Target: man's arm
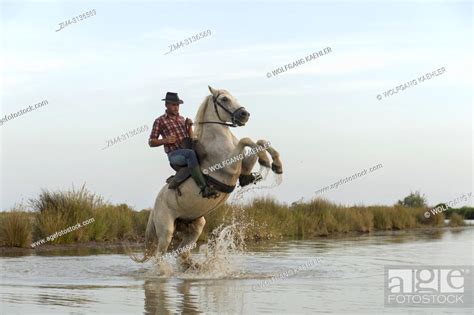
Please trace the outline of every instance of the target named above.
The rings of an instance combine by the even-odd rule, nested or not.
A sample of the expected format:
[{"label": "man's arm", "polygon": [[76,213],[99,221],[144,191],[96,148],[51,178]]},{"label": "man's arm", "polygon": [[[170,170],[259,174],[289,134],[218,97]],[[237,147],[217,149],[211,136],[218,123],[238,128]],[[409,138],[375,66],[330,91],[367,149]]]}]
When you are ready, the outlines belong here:
[{"label": "man's arm", "polygon": [[159,123],[158,119],[154,122],[153,126],[149,139],[148,143],[150,147],[157,147],[166,144],[174,143],[176,141],[176,137],[174,136],[162,139],[159,139],[159,134],[160,136],[161,131],[159,127]]},{"label": "man's arm", "polygon": [[149,139],[149,146],[152,147],[157,147],[166,144],[173,143],[168,141],[170,141],[170,139],[166,138],[164,139]]}]

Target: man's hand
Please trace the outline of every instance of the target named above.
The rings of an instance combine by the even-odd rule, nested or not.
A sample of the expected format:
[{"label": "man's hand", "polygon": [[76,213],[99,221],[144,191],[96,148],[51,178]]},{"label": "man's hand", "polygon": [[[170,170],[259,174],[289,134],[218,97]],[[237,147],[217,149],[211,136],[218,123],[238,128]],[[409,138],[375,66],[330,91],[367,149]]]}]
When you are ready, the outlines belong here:
[{"label": "man's hand", "polygon": [[194,138],[194,134],[192,126],[193,124],[192,120],[190,118],[186,118],[185,124],[188,134],[189,138],[193,139]]},{"label": "man's hand", "polygon": [[171,144],[175,143],[177,139],[176,140],[176,136],[172,135],[173,136],[170,136],[164,139],[165,143],[167,144]]}]

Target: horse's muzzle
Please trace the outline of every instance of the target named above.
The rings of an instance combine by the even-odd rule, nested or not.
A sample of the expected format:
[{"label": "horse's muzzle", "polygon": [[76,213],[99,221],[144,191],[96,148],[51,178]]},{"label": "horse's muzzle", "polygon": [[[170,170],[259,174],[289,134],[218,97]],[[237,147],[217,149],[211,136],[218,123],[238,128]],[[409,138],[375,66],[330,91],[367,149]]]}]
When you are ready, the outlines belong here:
[{"label": "horse's muzzle", "polygon": [[247,121],[249,120],[250,114],[245,108],[241,107],[243,108],[238,109],[234,114],[234,122],[239,126],[244,126]]}]

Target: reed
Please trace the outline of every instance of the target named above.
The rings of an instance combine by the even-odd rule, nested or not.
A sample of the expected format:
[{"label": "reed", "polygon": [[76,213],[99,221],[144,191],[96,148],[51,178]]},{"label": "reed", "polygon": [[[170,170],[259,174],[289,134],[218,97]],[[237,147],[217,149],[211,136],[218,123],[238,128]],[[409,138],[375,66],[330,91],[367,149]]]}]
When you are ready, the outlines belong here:
[{"label": "reed", "polygon": [[[430,209],[426,207],[410,208],[400,204],[392,206],[356,206],[348,207],[318,198],[305,203],[299,202],[288,205],[270,197],[261,197],[241,206],[224,205],[205,216],[207,223],[199,240],[207,240],[213,230],[222,225],[236,224],[246,240],[265,240],[287,238],[307,238],[322,237],[337,233],[366,233],[383,230],[397,230],[421,227],[435,227],[444,226],[444,212],[425,219],[424,213]],[[102,242],[133,241],[143,242],[150,209],[145,209],[139,212],[124,204],[114,205],[103,200],[103,198],[89,191],[83,186],[80,190],[60,191],[44,191],[35,199],[30,200],[29,204],[32,212],[28,212],[23,208],[16,208],[11,211],[0,213],[0,245],[10,247],[29,247],[31,243],[89,219],[94,218],[93,223],[61,236],[48,243],[54,244],[82,243],[91,241]],[[464,223],[462,214],[451,212],[450,226],[458,226]]]},{"label": "reed", "polygon": [[449,226],[454,227],[461,226],[465,225],[464,219],[463,219],[462,215],[456,213],[452,213],[454,214],[451,214],[449,222]]},{"label": "reed", "polygon": [[22,209],[18,208],[15,208],[8,212],[0,213],[0,245],[8,247],[27,247],[30,245],[31,241],[32,222],[34,218],[31,214]]},{"label": "reed", "polygon": [[[438,214],[427,219],[423,215],[429,208],[408,208],[401,205],[389,206],[374,206],[364,207],[360,206],[346,207],[318,198],[306,203],[297,203],[290,206],[279,202],[274,199],[266,197],[253,200],[250,204],[235,208],[226,205],[220,208],[206,216],[207,223],[204,231],[208,233],[222,224],[231,224],[233,219],[241,224],[245,231],[247,239],[259,240],[290,237],[295,238],[310,238],[338,233],[345,233],[354,232],[367,233],[376,230],[397,230],[427,226],[444,226],[444,214]],[[206,240],[206,235],[201,238]]]}]

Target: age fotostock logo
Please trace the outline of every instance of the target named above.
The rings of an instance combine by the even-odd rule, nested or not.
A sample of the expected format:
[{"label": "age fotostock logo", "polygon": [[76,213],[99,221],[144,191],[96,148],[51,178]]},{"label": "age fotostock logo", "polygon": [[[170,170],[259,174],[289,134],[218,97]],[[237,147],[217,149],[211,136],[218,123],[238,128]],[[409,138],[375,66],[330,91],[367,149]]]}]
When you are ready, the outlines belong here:
[{"label": "age fotostock logo", "polygon": [[422,307],[458,307],[467,308],[473,306],[473,275],[472,277],[473,266],[385,266],[384,306],[389,307],[407,307],[411,306]]}]

